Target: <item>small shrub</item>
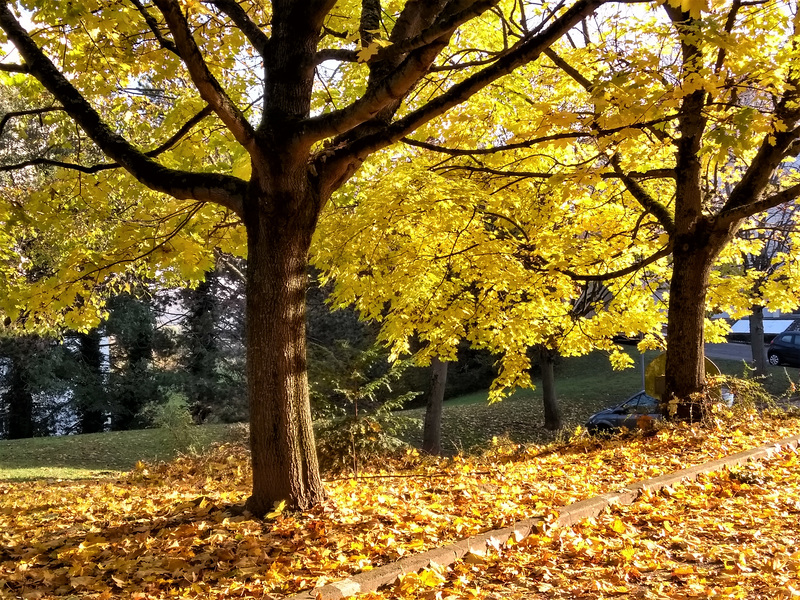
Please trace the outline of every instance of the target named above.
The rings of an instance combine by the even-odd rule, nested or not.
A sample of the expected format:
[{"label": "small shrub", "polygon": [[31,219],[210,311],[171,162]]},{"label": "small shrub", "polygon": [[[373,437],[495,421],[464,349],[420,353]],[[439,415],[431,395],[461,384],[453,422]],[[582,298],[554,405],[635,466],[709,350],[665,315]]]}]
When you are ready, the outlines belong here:
[{"label": "small shrub", "polygon": [[410,364],[399,360],[387,368],[380,363],[386,360],[386,355],[382,348],[375,346],[363,351],[355,351],[344,345],[341,350],[349,350],[340,355],[339,369],[327,371],[324,379],[312,380],[312,393],[316,398],[318,407],[325,406],[326,418],[316,422],[316,435],[318,456],[321,468],[331,471],[340,471],[350,468],[356,477],[361,462],[396,452],[408,445],[397,436],[420,424],[419,420],[399,415],[395,413],[419,393],[408,392],[392,398],[392,385]]},{"label": "small shrub", "polygon": [[174,450],[191,453],[195,452],[198,441],[195,431],[195,426],[187,397],[183,394],[174,390],[166,392],[166,401],[160,404],[154,403],[147,404],[142,410],[139,415],[142,420],[148,423],[153,427],[169,431],[173,438]]}]

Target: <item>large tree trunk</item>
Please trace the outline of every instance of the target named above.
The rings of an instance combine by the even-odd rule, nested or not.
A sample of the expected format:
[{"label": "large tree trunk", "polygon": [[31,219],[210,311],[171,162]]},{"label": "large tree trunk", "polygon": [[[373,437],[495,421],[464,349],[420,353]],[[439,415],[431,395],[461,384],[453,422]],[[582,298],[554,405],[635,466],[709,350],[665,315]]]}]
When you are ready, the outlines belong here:
[{"label": "large tree trunk", "polygon": [[763,314],[763,306],[756,305],[752,307],[752,312],[749,318],[750,340],[752,354],[755,371],[757,375],[766,375],[766,361],[764,331]]},{"label": "large tree trunk", "polygon": [[441,445],[442,411],[445,387],[447,378],[448,363],[437,358],[432,359],[431,366],[430,388],[424,421],[423,441],[422,448],[424,452],[434,455],[440,455],[442,451]]},{"label": "large tree trunk", "polygon": [[307,283],[307,256],[316,216],[284,216],[292,210],[269,212],[254,208],[245,216],[248,235],[248,255],[246,309],[248,390],[250,406],[250,434],[253,470],[253,492],[247,503],[248,510],[260,516],[272,509],[275,502],[286,501],[289,505],[305,509],[319,502],[325,497],[319,473],[309,400],[306,363],[305,298]]},{"label": "large tree trunk", "polygon": [[556,352],[541,345],[540,350],[540,364],[542,375],[542,384],[544,419],[544,425],[545,429],[553,431],[561,428],[563,424],[555,387],[555,380],[554,369]]}]

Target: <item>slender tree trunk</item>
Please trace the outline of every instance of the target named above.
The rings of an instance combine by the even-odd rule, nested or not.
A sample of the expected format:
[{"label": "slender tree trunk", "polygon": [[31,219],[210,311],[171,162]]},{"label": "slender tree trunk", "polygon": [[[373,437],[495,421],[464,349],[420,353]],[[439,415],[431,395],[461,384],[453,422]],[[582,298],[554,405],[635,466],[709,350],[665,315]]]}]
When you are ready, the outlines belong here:
[{"label": "slender tree trunk", "polygon": [[554,369],[556,352],[541,345],[540,350],[540,363],[542,374],[542,384],[544,419],[544,425],[545,429],[553,431],[561,428],[563,423],[561,413],[558,404],[555,383]]},{"label": "slender tree trunk", "polygon": [[76,400],[79,406],[80,432],[85,434],[103,432],[107,415],[103,411],[105,391],[103,383],[103,372],[102,368],[103,358],[100,346],[101,336],[100,331],[96,328],[87,333],[78,334],[79,354],[83,367],[83,380],[75,391],[76,395]]},{"label": "slender tree trunk", "polygon": [[755,371],[757,375],[766,375],[766,362],[764,332],[763,313],[763,306],[757,305],[752,306],[752,312],[749,318],[750,340],[752,354]]},{"label": "slender tree trunk", "polygon": [[306,364],[305,297],[307,282],[307,256],[316,217],[282,217],[292,210],[277,214],[253,208],[246,216],[248,252],[246,314],[248,387],[250,406],[250,434],[253,468],[253,492],[247,503],[248,510],[259,516],[273,508],[273,503],[285,500],[289,505],[305,509],[323,500],[324,492],[319,473],[309,400]]},{"label": "slender tree trunk", "polygon": [[442,411],[445,388],[447,377],[448,363],[436,357],[431,362],[430,388],[424,422],[423,442],[422,447],[423,451],[432,455],[440,455],[442,451],[441,445]]}]

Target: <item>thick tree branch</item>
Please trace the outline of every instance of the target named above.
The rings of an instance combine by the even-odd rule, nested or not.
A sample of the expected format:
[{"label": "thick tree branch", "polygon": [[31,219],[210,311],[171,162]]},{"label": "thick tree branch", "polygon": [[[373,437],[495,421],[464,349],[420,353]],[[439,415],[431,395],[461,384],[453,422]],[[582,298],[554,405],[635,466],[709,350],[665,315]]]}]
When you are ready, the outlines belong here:
[{"label": "thick tree branch", "polygon": [[61,104],[66,112],[86,133],[108,157],[115,161],[141,183],[154,191],[165,193],[180,199],[191,199],[214,202],[229,208],[238,214],[242,214],[243,199],[247,192],[247,183],[232,176],[210,173],[194,173],[167,168],[150,158],[114,131],[105,123],[97,112],[45,55],[19,23],[9,9],[6,2],[0,2],[0,26],[5,32],[9,41],[13,43],[29,68],[31,73]]},{"label": "thick tree branch", "polygon": [[477,0],[467,8],[441,20],[418,35],[408,40],[393,44],[381,50],[370,60],[370,65],[393,60],[403,55],[408,54],[397,68],[375,85],[370,86],[363,96],[345,108],[307,119],[300,125],[302,134],[312,141],[316,141],[345,133],[374,117],[389,105],[402,99],[428,69],[449,38],[458,26],[480,14],[495,4],[499,0]]},{"label": "thick tree branch", "polygon": [[580,274],[568,269],[556,269],[560,272],[566,275],[576,281],[606,281],[620,277],[630,275],[655,262],[670,255],[672,251],[671,243],[650,256],[624,268],[617,270],[596,275]]},{"label": "thick tree branch", "polygon": [[[482,166],[464,165],[446,165],[433,169],[437,171],[456,171],[460,170],[478,173],[483,173],[505,177],[521,178],[546,179],[552,178],[555,174],[551,172],[529,171],[524,171],[494,168]],[[651,170],[639,172],[629,172],[624,174],[605,172],[600,175],[602,179],[622,179],[623,176],[633,180],[637,180],[657,178],[675,178],[674,170],[670,169],[651,169]]]},{"label": "thick tree branch", "polygon": [[207,66],[177,0],[154,0],[165,19],[185,65],[202,98],[210,105],[238,142],[250,152],[255,151],[255,131],[244,115],[228,96]]},{"label": "thick tree branch", "polygon": [[26,74],[30,72],[27,65],[0,63],[0,72],[6,72],[21,73]]},{"label": "thick tree branch", "polygon": [[247,38],[253,47],[259,54],[263,58],[267,58],[269,43],[269,38],[253,20],[236,0],[212,0],[212,4],[231,19]]},{"label": "thick tree branch", "polygon": [[551,48],[548,48],[542,52],[546,56],[557,66],[566,73],[582,87],[588,92],[592,92],[593,85],[591,81],[561,57]]},{"label": "thick tree branch", "polygon": [[[33,166],[50,166],[64,168],[90,174],[122,167],[119,163],[101,163],[93,165],[84,165],[40,157],[9,165],[0,166],[0,172],[7,172]],[[206,106],[189,120],[172,136],[153,150],[148,151],[144,154],[149,157],[154,158],[171,148],[190,132],[192,128],[204,118],[212,114],[211,106]],[[19,111],[25,114],[34,114],[51,110],[64,110],[63,108],[57,107],[50,109],[40,109],[32,111]],[[0,123],[0,133],[3,127]]]},{"label": "thick tree branch", "polygon": [[[665,206],[654,198],[640,185],[634,179],[630,174],[624,172],[621,168],[618,157],[614,156],[611,160],[611,164],[615,172],[628,191],[645,210],[653,214],[671,237],[675,232],[675,224],[673,216]],[[673,177],[676,175],[673,170]]]},{"label": "thick tree branch", "polygon": [[776,193],[742,205],[727,210],[720,214],[718,219],[723,225],[737,222],[753,215],[792,201],[797,200],[800,196],[800,184],[799,184]]},{"label": "thick tree branch", "polygon": [[326,61],[331,60],[342,62],[358,62],[358,52],[354,50],[333,48],[326,48],[318,51],[315,58],[316,64],[320,64]]},{"label": "thick tree branch", "polygon": [[609,0],[578,0],[572,7],[537,34],[526,40],[496,62],[456,84],[439,96],[378,132],[365,135],[332,151],[318,155],[319,171],[327,187],[332,188],[349,178],[370,154],[399,140],[426,123],[465,101],[481,89],[526,63],[536,59],[540,54],[574,26]]}]

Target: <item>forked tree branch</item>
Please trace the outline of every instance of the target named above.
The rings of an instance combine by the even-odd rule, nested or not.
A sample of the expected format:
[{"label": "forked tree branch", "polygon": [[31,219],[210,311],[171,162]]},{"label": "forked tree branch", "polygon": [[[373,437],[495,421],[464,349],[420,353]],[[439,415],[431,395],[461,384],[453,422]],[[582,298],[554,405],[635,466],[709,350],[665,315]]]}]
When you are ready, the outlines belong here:
[{"label": "forked tree branch", "polygon": [[[610,161],[614,171],[625,186],[628,191],[641,206],[648,212],[654,215],[665,230],[671,237],[675,232],[675,223],[674,218],[667,208],[660,202],[651,196],[630,174],[623,171],[619,163],[618,157],[615,154]],[[673,170],[673,177],[676,175]]]},{"label": "forked tree branch", "polygon": [[605,130],[577,132],[564,132],[543,136],[509,144],[494,146],[487,148],[459,149],[446,147],[405,137],[399,140],[409,145],[453,156],[489,155],[506,151],[528,148],[537,144],[566,139],[577,139],[591,137],[600,137],[609,136],[630,129],[644,129],[660,123],[669,122],[678,115],[674,115],[631,125],[627,125]]},{"label": "forked tree branch", "polygon": [[210,71],[195,40],[185,17],[177,0],[154,0],[165,19],[184,63],[201,97],[210,105],[238,142],[249,152],[255,152],[255,131],[244,115],[229,97],[220,84]]},{"label": "forked tree branch", "polygon": [[399,59],[402,55],[407,55],[390,74],[375,85],[369,87],[363,96],[345,108],[307,119],[300,124],[301,134],[311,141],[317,141],[345,133],[371,119],[392,103],[403,99],[409,91],[429,69],[433,61],[457,27],[480,14],[495,4],[499,0],[476,0],[469,7],[443,19],[416,36],[382,49],[370,60],[370,64]]},{"label": "forked tree branch", "polygon": [[155,161],[113,130],[104,122],[99,114],[35,43],[28,33],[18,22],[5,1],[0,1],[0,26],[5,32],[9,41],[14,44],[32,74],[61,104],[66,112],[108,157],[115,161],[141,183],[152,190],[168,194],[176,198],[215,202],[232,210],[241,216],[244,198],[247,192],[247,184],[242,180],[231,176],[213,173],[197,173],[168,168]]},{"label": "forked tree branch", "polygon": [[[90,174],[122,167],[119,163],[101,163],[93,165],[84,165],[40,157],[18,163],[0,166],[0,172],[7,172],[33,166],[48,166],[64,168]],[[206,106],[189,120],[172,136],[153,150],[145,152],[146,156],[154,158],[173,147],[198,123],[213,112],[210,106]],[[48,109],[38,109],[38,111],[19,111],[23,113],[34,113]],[[59,107],[48,110],[65,110]],[[0,134],[3,127],[0,123]]]},{"label": "forked tree branch", "polygon": [[174,42],[164,37],[160,29],[157,20],[149,13],[144,5],[138,0],[130,0],[144,19],[146,24],[162,47],[180,58],[180,54]]},{"label": "forked tree branch", "polygon": [[540,54],[585,17],[610,0],[579,0],[562,15],[552,21],[550,25],[521,43],[514,49],[489,66],[459,82],[437,97],[377,132],[364,135],[332,151],[319,155],[317,169],[327,187],[332,188],[349,178],[368,155],[403,138],[421,126],[465,101],[481,89],[526,63],[536,59]]}]

